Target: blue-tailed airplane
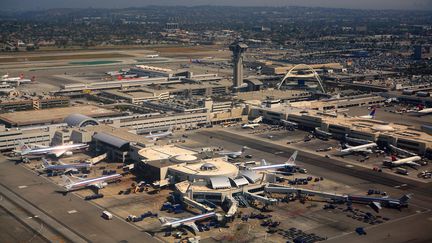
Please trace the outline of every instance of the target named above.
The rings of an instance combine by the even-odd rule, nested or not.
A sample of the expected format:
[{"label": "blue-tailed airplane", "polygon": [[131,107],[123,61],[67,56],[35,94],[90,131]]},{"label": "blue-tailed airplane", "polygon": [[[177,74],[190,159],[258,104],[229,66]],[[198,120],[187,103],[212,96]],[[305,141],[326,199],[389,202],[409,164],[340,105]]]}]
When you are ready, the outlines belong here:
[{"label": "blue-tailed airplane", "polygon": [[290,167],[294,167],[296,166],[295,162],[298,152],[299,151],[295,151],[291,156],[285,163],[281,164],[270,164],[272,165],[267,164],[265,160],[262,160],[262,164],[259,166],[247,168],[250,170],[270,170],[286,168]]},{"label": "blue-tailed airplane", "polygon": [[168,217],[160,217],[159,219],[162,224],[162,228],[171,228],[169,229],[177,228],[183,226],[189,227],[195,231],[195,232],[199,231],[197,225],[194,223],[197,221],[213,217],[215,217],[215,212],[211,212],[209,213],[203,214],[186,218],[181,219]]},{"label": "blue-tailed airplane", "polygon": [[76,172],[80,170],[84,170],[88,169],[94,165],[91,163],[86,163],[66,164],[56,164],[54,165],[44,158],[41,160],[43,161],[42,168],[44,172],[61,172],[65,174],[72,172]]}]

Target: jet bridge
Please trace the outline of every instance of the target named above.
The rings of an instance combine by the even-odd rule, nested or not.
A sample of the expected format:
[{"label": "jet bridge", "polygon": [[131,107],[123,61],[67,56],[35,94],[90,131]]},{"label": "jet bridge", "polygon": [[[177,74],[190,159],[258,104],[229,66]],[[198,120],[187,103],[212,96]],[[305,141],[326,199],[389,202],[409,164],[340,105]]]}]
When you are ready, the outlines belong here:
[{"label": "jet bridge", "polygon": [[266,192],[275,193],[280,193],[284,194],[295,193],[298,195],[317,196],[318,196],[336,201],[344,202],[347,201],[348,197],[347,195],[343,195],[339,194],[324,192],[312,190],[300,188],[288,187],[269,185],[270,186],[265,186],[264,189]]},{"label": "jet bridge", "polygon": [[265,196],[260,196],[260,195],[248,192],[243,192],[243,195],[247,197],[248,198],[259,201],[267,205],[272,205],[277,203],[278,202],[277,199],[264,197]]}]

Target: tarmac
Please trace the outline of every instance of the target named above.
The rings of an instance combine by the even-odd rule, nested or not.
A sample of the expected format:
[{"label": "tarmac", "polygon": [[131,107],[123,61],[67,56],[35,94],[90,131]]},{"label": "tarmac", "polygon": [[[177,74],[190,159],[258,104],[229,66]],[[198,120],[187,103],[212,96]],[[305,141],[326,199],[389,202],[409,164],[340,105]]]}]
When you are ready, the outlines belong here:
[{"label": "tarmac", "polygon": [[69,239],[72,242],[119,242],[123,241],[132,242],[158,242],[148,234],[119,218],[115,217],[111,220],[106,220],[100,217],[104,209],[86,201],[72,193],[66,195],[56,192],[61,188],[47,180],[45,177],[37,175],[23,166],[9,161],[2,157],[0,160],[0,176],[2,179],[0,185],[6,189],[0,191],[3,197],[7,194],[9,199],[19,206],[22,205],[31,206],[27,209],[34,215],[39,215],[35,220],[40,220],[51,228],[57,230],[57,237]]}]

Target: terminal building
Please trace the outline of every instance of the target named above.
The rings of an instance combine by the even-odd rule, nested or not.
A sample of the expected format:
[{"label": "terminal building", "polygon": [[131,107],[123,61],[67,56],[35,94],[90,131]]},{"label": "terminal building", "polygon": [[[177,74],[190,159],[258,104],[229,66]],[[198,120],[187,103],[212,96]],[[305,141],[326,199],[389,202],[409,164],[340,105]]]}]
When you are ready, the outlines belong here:
[{"label": "terminal building", "polygon": [[347,135],[349,137],[372,141],[382,145],[393,145],[428,157],[432,157],[432,136],[423,131],[404,125],[396,123],[390,123],[373,119],[363,119],[356,117],[350,117],[343,115],[344,110],[350,107],[363,106],[372,106],[384,103],[385,98],[378,96],[359,96],[355,97],[319,101],[306,101],[286,103],[275,102],[268,105],[249,107],[251,117],[257,117],[261,116],[270,123],[280,124],[281,119],[297,123],[299,128],[310,131],[312,131],[317,128],[332,135],[333,138],[341,139]]},{"label": "terminal building", "polygon": [[[227,161],[225,157],[218,157],[217,155],[209,156],[207,152],[198,152],[185,148],[179,147],[172,145],[156,146],[141,149],[138,152],[139,157],[135,165],[144,176],[160,182],[160,185],[174,185],[177,194],[181,196],[186,203],[191,201],[202,202],[207,200],[213,203],[220,204],[229,198],[242,197],[246,194],[255,198],[255,193],[263,190],[263,184],[269,180],[265,174],[260,174],[250,170],[241,170],[233,164]],[[258,196],[266,203],[273,203],[270,199]]]}]

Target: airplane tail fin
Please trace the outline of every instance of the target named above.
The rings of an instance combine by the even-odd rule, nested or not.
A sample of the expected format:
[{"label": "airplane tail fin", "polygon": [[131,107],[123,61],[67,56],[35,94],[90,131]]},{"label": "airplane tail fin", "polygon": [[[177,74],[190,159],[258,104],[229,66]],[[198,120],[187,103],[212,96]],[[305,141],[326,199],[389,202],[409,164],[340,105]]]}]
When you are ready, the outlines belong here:
[{"label": "airplane tail fin", "polygon": [[297,149],[291,156],[287,162],[285,163],[288,164],[295,165],[295,161],[298,153]]},{"label": "airplane tail fin", "polygon": [[266,160],[264,159],[262,159],[261,162],[260,166],[261,165],[262,166],[266,166],[267,164]]},{"label": "airplane tail fin", "polygon": [[64,175],[61,177],[63,181],[63,186],[64,186],[66,187],[74,182],[71,178],[65,175]]},{"label": "airplane tail fin", "polygon": [[373,108],[369,115],[372,117],[375,117],[376,112],[376,108]]},{"label": "airplane tail fin", "polygon": [[160,217],[158,218],[162,225],[163,224],[168,223],[168,219],[167,221],[166,217]]},{"label": "airplane tail fin", "polygon": [[48,160],[44,158],[42,159],[43,165],[42,163],[43,168],[47,168],[50,164]]},{"label": "airplane tail fin", "polygon": [[243,146],[241,150],[242,153],[245,152],[246,148],[247,149],[249,148],[247,146]]},{"label": "airplane tail fin", "polygon": [[30,147],[26,145],[23,141],[19,141],[19,151],[24,152],[29,151],[30,149]]},{"label": "airplane tail fin", "polygon": [[413,194],[406,194],[402,196],[399,200],[401,203],[406,203],[411,199],[412,195]]},{"label": "airplane tail fin", "polygon": [[258,123],[262,122],[263,117],[261,116],[258,117],[253,120],[252,119],[252,123]]}]

